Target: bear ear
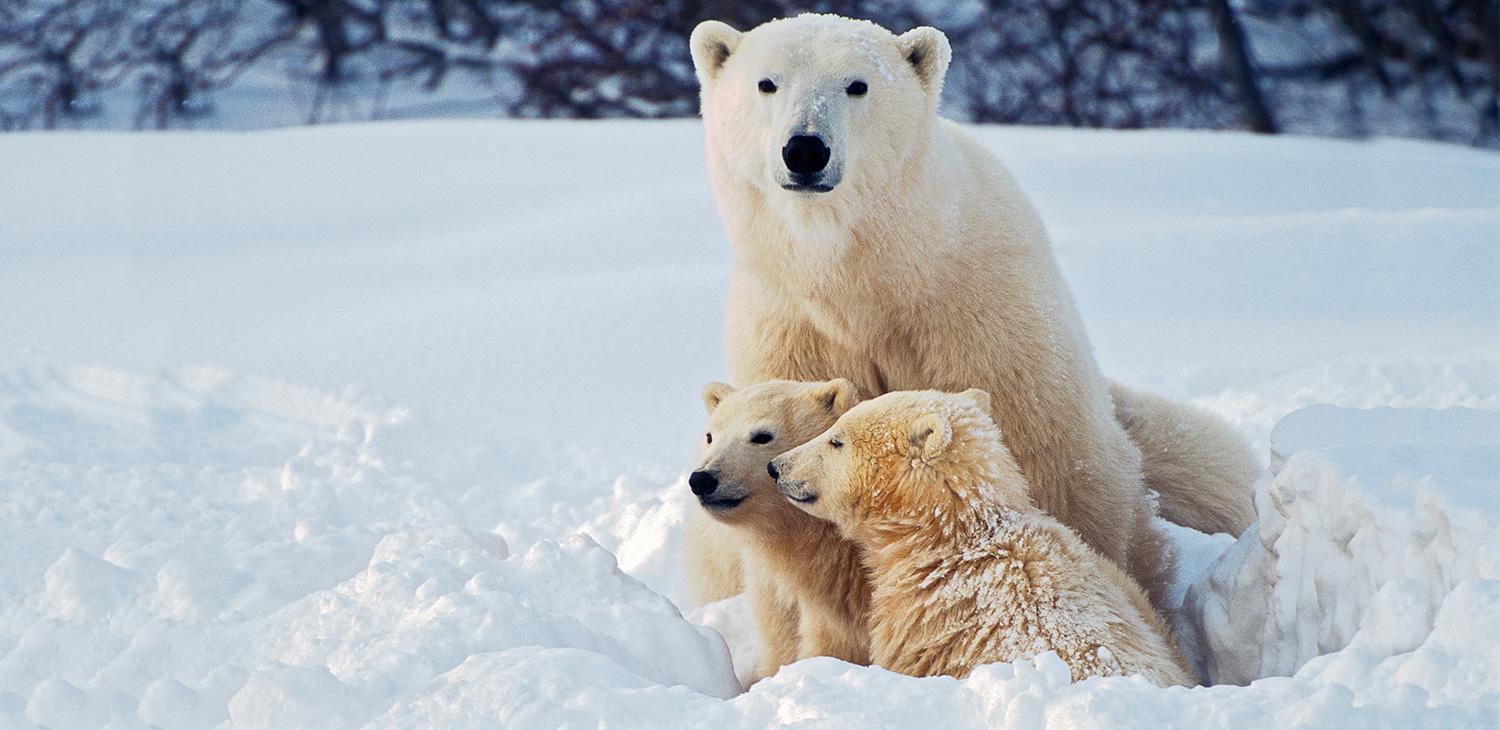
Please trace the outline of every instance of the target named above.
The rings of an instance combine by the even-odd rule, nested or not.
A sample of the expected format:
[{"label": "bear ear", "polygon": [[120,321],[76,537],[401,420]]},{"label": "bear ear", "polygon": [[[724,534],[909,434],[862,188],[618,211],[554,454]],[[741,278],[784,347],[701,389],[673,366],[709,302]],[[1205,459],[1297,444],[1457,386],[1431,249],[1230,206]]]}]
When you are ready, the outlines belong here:
[{"label": "bear ear", "polygon": [[734,388],[727,384],[720,382],[710,382],[704,386],[701,392],[701,396],[707,412],[711,415],[716,409],[722,400],[735,391]]},{"label": "bear ear", "polygon": [[809,395],[826,410],[836,417],[846,412],[861,400],[856,386],[849,380],[842,378],[837,378],[833,380],[815,385]]},{"label": "bear ear", "polygon": [[992,413],[992,399],[989,393],[981,389],[975,388],[971,388],[962,392],[961,394],[977,403],[986,414]]},{"label": "bear ear", "polygon": [[917,448],[924,460],[935,458],[945,450],[952,440],[952,432],[950,424],[941,414],[929,413],[916,418],[908,427],[908,435],[913,446]]},{"label": "bear ear", "polygon": [[904,59],[911,65],[920,81],[930,92],[940,92],[945,74],[951,60],[951,47],[945,34],[935,28],[924,26],[909,31],[897,37],[898,48]]},{"label": "bear ear", "polygon": [[741,32],[722,22],[714,20],[706,20],[697,25],[690,36],[690,47],[691,55],[700,83],[705,85],[714,79],[737,47],[742,36]]}]

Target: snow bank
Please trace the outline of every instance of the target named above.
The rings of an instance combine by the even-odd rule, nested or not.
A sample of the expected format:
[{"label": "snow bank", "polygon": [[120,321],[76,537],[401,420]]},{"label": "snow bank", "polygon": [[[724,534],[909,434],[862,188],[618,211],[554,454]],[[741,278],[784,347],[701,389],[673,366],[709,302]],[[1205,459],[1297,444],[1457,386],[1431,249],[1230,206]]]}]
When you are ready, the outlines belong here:
[{"label": "snow bank", "polygon": [[544,676],[515,683],[525,665],[554,663],[564,657],[570,673],[564,686],[681,686],[685,692],[724,698],[738,694],[741,687],[729,668],[728,652],[718,634],[686,623],[669,601],[619,571],[612,555],[583,536],[562,543],[543,542],[510,559],[500,537],[452,528],[429,533],[403,532],[386,536],[375,548],[367,568],[336,586],[302,598],[256,625],[245,665],[256,667],[228,705],[235,726],[271,728],[316,725],[332,717],[361,721],[371,708],[391,707],[393,715],[419,726],[442,720],[439,716],[416,722],[428,705],[461,686],[484,691],[485,715],[492,718],[524,717],[537,698],[529,689],[543,686]]},{"label": "snow bank", "polygon": [[[342,394],[201,368],[149,375],[91,367],[16,371],[0,378],[0,409],[9,434],[0,468],[6,529],[0,532],[0,628],[0,726],[88,727],[97,725],[199,727],[230,721],[238,727],[357,726],[397,707],[411,713],[439,687],[455,684],[484,662],[508,663],[540,646],[574,659],[573,681],[600,687],[659,686],[701,697],[730,697],[741,691],[723,641],[714,631],[687,623],[670,601],[620,570],[612,553],[576,531],[591,524],[623,554],[650,552],[636,567],[676,578],[666,545],[683,504],[665,509],[618,477],[616,490],[561,511],[547,508],[562,492],[500,494],[501,511],[528,510],[533,528],[555,531],[564,540],[538,540],[513,555],[501,534],[459,526],[464,507],[498,497],[436,485],[391,455],[409,427],[407,413],[350,390]],[[518,684],[513,695],[485,691],[493,717],[519,712],[536,699]],[[606,667],[596,677],[577,673],[583,665]],[[494,505],[473,515],[494,520]]]},{"label": "snow bank", "polygon": [[[1194,630],[1205,675],[1214,682],[1242,684],[1261,677],[1294,675],[1348,687],[1360,701],[1398,691],[1420,690],[1430,702],[1463,704],[1477,699],[1493,701],[1500,687],[1500,645],[1494,633],[1500,590],[1500,412],[1463,409],[1347,409],[1319,405],[1289,414],[1272,432],[1272,468],[1256,487],[1257,522],[1188,591],[1184,609]],[[1472,688],[1489,687],[1476,699]]]},{"label": "snow bank", "polygon": [[[130,571],[69,548],[46,574],[46,600],[67,596],[50,613],[57,618],[34,623],[0,664],[0,677],[10,685],[35,682],[22,710],[4,724],[82,727],[142,721],[161,727],[201,727],[229,720],[236,728],[359,726],[387,709],[400,726],[430,726],[452,711],[441,699],[454,691],[482,702],[482,712],[465,718],[522,718],[537,712],[538,692],[593,688],[604,697],[589,712],[606,713],[610,701],[631,688],[656,687],[671,695],[728,698],[741,692],[722,638],[683,620],[672,603],[618,570],[612,555],[585,537],[537,544],[514,556],[498,535],[444,528],[392,532],[372,547],[366,567],[329,588],[313,592],[258,620],[178,621],[170,616],[236,592],[201,568],[191,585],[201,598],[196,604],[157,574],[155,590]],[[174,596],[171,606],[135,618],[108,612],[133,593]]]}]

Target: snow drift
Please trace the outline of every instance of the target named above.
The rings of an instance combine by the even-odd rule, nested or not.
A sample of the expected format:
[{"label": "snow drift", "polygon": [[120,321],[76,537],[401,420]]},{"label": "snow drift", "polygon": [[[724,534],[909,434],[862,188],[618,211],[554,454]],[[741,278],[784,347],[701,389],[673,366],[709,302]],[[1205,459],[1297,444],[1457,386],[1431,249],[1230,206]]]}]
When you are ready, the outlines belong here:
[{"label": "snow drift", "polygon": [[1433,702],[1463,704],[1477,687],[1494,699],[1500,676],[1493,676],[1500,648],[1491,632],[1500,598],[1500,527],[1496,523],[1495,479],[1500,478],[1500,412],[1463,409],[1359,410],[1317,406],[1293,412],[1272,431],[1272,467],[1256,488],[1257,522],[1188,590],[1185,610],[1206,677],[1213,682],[1246,683],[1263,676],[1317,676],[1355,691],[1359,698],[1419,688]]}]

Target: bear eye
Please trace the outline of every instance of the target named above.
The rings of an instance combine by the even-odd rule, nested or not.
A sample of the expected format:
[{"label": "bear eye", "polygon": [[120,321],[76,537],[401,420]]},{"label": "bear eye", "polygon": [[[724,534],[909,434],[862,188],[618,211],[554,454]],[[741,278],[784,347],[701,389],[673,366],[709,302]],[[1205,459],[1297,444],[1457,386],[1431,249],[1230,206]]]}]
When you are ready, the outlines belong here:
[{"label": "bear eye", "polygon": [[775,83],[769,79],[763,79],[759,81],[758,86],[759,91],[764,94],[772,94],[777,91],[777,87]]},{"label": "bear eye", "polygon": [[829,445],[836,449],[842,448],[844,446],[844,442],[836,437],[829,440]]},{"label": "bear eye", "polygon": [[766,432],[755,432],[750,439],[751,443],[758,444],[765,444],[770,443],[773,439],[773,434]]},{"label": "bear eye", "polygon": [[711,433],[706,433],[705,436],[706,444],[712,444],[713,439]]},{"label": "bear eye", "polygon": [[846,92],[848,95],[857,97],[865,95],[869,89],[865,81],[854,81],[846,88]]}]

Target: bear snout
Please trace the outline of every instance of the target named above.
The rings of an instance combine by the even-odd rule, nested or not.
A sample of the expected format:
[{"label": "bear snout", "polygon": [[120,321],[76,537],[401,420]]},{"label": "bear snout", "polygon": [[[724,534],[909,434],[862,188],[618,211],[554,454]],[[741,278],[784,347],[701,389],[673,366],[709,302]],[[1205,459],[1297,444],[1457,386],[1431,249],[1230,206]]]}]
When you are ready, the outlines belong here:
[{"label": "bear snout", "polygon": [[821,137],[811,135],[793,135],[783,148],[782,153],[783,160],[788,170],[795,175],[805,177],[817,174],[826,168],[832,156],[831,150]]},{"label": "bear snout", "polygon": [[778,480],[776,484],[779,492],[793,502],[801,504],[809,504],[817,500],[817,495],[809,490],[805,481],[797,480]]},{"label": "bear snout", "polygon": [[717,489],[719,482],[717,475],[713,472],[707,471],[695,471],[690,474],[688,481],[693,494],[700,497],[708,495]]},{"label": "bear snout", "polygon": [[775,481],[777,489],[782,495],[795,502],[803,504],[807,504],[816,500],[816,495],[809,490],[805,481],[793,479],[785,476],[788,466],[784,461],[784,457],[780,457],[768,463],[767,468],[768,473]]}]

